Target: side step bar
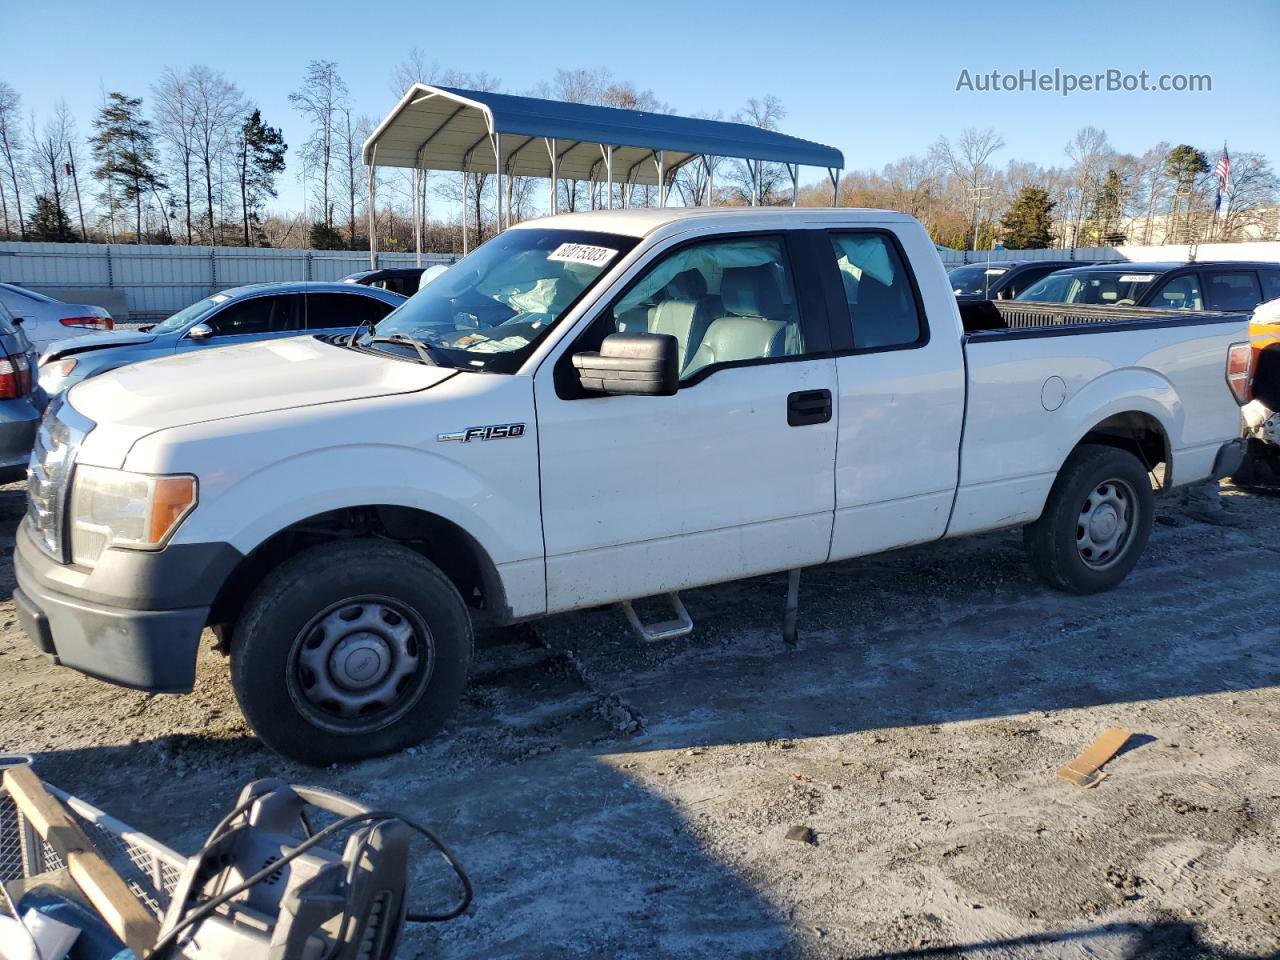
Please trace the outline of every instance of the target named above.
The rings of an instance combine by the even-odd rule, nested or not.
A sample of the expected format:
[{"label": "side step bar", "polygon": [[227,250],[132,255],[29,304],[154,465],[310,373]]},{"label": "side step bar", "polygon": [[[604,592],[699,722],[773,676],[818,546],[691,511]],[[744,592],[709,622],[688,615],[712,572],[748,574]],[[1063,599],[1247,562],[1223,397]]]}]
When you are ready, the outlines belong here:
[{"label": "side step bar", "polygon": [[693,631],[694,624],[678,594],[672,591],[666,595],[676,616],[674,619],[650,624],[645,624],[641,622],[630,600],[622,601],[619,605],[631,628],[640,640],[651,643],[682,638],[689,635]]}]

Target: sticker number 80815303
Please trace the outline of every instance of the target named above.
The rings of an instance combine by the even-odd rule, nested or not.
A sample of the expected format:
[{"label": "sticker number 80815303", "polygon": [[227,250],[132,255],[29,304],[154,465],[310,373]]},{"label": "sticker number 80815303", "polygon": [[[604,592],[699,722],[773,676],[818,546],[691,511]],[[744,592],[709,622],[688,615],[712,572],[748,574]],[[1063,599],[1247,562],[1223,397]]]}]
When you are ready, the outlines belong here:
[{"label": "sticker number 80815303", "polygon": [[617,251],[606,247],[575,243],[563,243],[547,256],[547,261],[574,263],[595,266],[603,266],[616,255]]}]

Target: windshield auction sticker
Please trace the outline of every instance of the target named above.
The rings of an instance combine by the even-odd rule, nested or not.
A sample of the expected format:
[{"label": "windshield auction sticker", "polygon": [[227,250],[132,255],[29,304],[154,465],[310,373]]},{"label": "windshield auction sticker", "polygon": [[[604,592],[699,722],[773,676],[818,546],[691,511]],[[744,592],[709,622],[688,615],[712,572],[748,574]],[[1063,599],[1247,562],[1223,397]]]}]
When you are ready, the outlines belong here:
[{"label": "windshield auction sticker", "polygon": [[547,256],[547,261],[553,261],[575,263],[593,266],[603,266],[616,255],[617,251],[606,247],[574,243],[563,243]]}]

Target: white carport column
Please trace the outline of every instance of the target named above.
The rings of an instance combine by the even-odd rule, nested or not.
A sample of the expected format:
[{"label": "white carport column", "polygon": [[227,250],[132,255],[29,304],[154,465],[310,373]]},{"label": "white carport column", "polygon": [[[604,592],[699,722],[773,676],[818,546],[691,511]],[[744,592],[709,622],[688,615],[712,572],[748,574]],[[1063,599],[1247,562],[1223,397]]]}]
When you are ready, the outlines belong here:
[{"label": "white carport column", "polygon": [[377,269],[376,207],[376,160],[377,144],[375,143],[371,152],[369,167],[368,225],[370,252],[370,269]]},{"label": "white carport column", "polygon": [[496,132],[493,136],[493,146],[495,162],[495,201],[496,225],[499,232],[504,229],[503,220],[503,175],[501,157],[501,134]]},{"label": "white carport column", "polygon": [[793,187],[791,202],[792,207],[798,206],[798,190],[799,166],[798,162],[796,165],[788,164],[788,170],[791,176]]},{"label": "white carport column", "polygon": [[462,237],[462,252],[464,256],[469,252],[468,237],[468,212],[467,193],[468,175],[465,170],[461,174],[461,215]]},{"label": "white carport column", "polygon": [[658,198],[660,208],[665,208],[667,201],[666,173],[665,164],[665,151],[659,150],[657,154]]},{"label": "white carport column", "polygon": [[713,203],[714,190],[713,183],[713,174],[712,157],[704,155],[704,165],[707,173],[706,186],[706,205],[710,207]]},{"label": "white carport column", "polygon": [[829,174],[833,187],[833,207],[839,207],[839,168],[829,168]]},{"label": "white carport column", "polygon": [[558,143],[556,138],[545,138],[550,160],[550,193],[549,210],[552,215],[558,214]]},{"label": "white carport column", "polygon": [[608,194],[608,209],[614,209],[614,192],[613,169],[613,146],[606,146],[606,174]]}]

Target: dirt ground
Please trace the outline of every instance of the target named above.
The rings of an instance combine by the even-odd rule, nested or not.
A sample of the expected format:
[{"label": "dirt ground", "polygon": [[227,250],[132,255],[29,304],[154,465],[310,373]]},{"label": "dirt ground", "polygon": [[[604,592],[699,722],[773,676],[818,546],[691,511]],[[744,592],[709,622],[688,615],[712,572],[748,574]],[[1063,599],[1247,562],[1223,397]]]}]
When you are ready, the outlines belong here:
[{"label": "dirt ground", "polygon": [[[614,611],[571,614],[485,640],[466,700],[447,733],[415,750],[349,767],[313,770],[285,763],[258,745],[239,716],[220,655],[206,650],[193,696],[148,698],[53,667],[24,641],[8,601],[0,609],[0,750],[35,752],[43,776],[183,851],[195,849],[246,780],[267,775],[320,784],[435,825],[472,873],[478,893],[471,914],[444,926],[407,928],[404,958],[589,957],[1268,957],[1280,950],[1280,687],[1280,501],[1226,488],[1234,529],[1197,524],[1165,497],[1145,560],[1121,589],[1092,599],[1058,595],[1032,579],[1015,532],[990,535],[806,571],[802,588],[801,649],[790,652],[778,639],[784,576],[690,591],[685,598],[698,627],[689,640],[648,647],[635,643]],[[1113,724],[1136,733],[1098,789],[1076,789],[1053,772]],[[20,487],[0,488],[0,595],[12,589],[9,548],[24,505]],[[441,908],[452,893],[438,859],[424,855],[415,864],[414,906]],[[813,843],[785,839],[795,825],[812,829]]]}]

